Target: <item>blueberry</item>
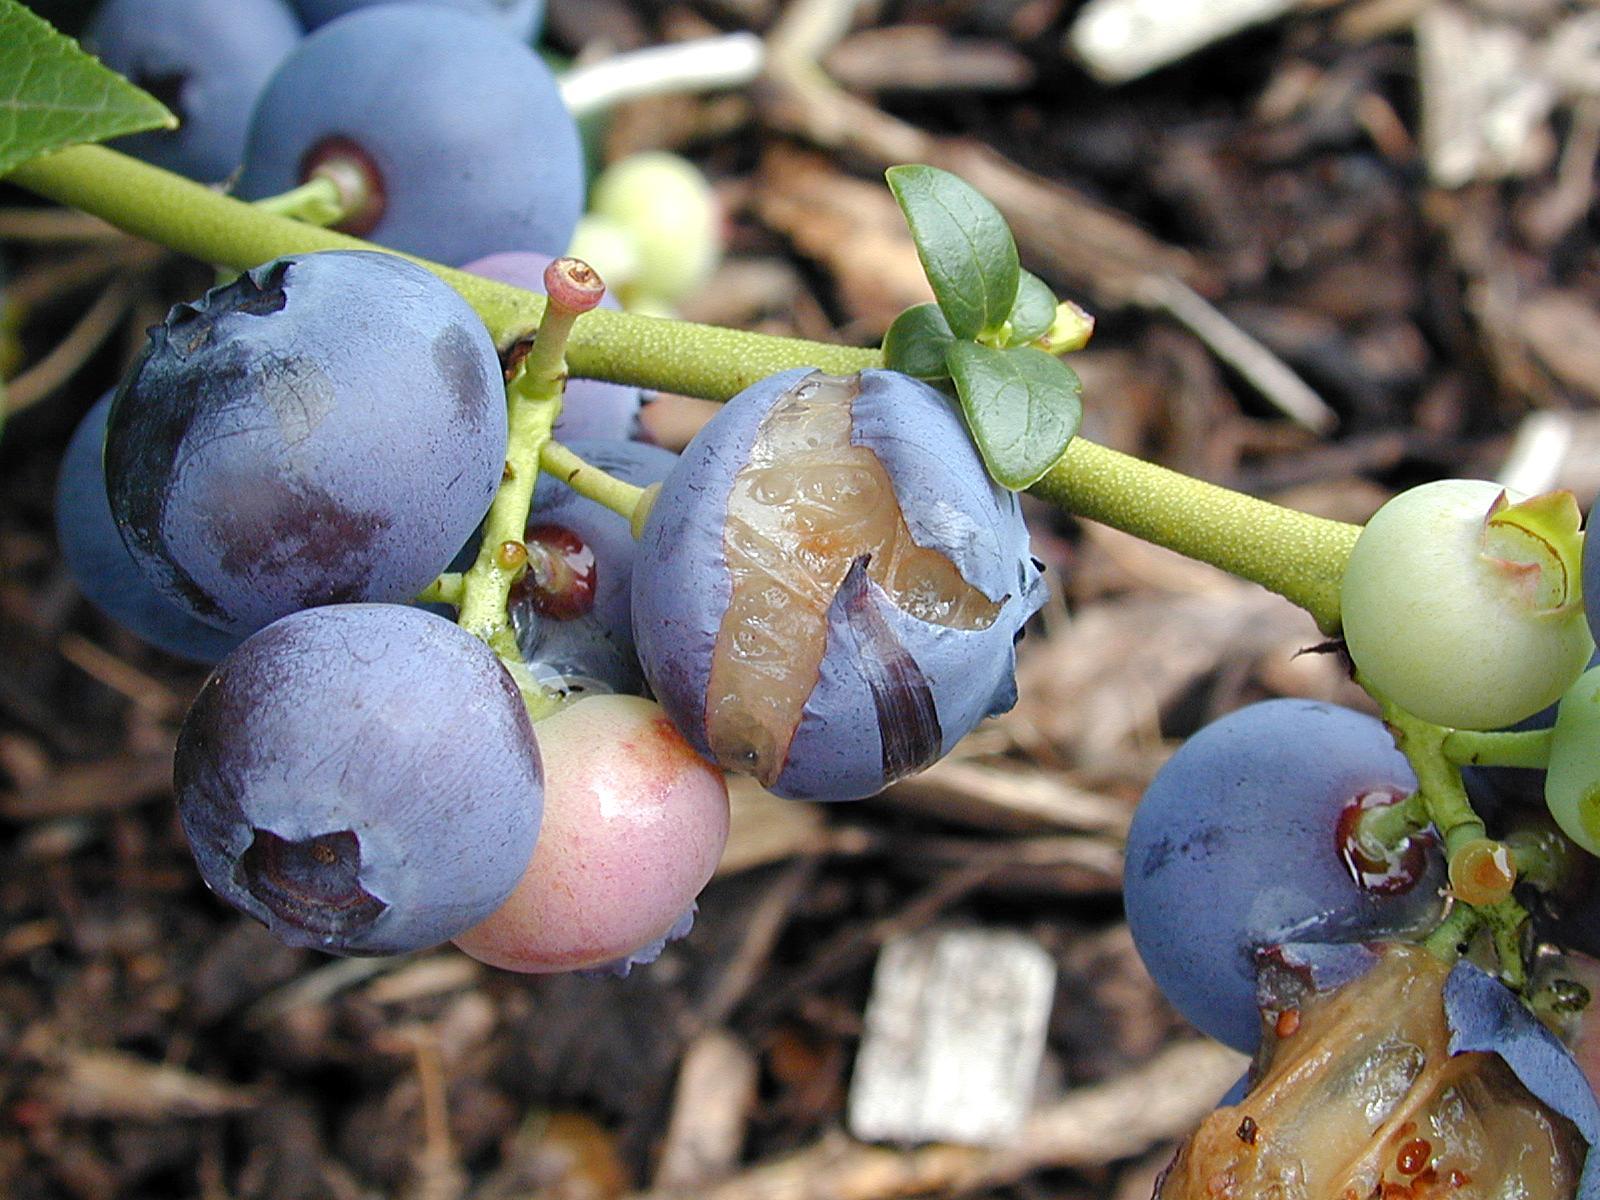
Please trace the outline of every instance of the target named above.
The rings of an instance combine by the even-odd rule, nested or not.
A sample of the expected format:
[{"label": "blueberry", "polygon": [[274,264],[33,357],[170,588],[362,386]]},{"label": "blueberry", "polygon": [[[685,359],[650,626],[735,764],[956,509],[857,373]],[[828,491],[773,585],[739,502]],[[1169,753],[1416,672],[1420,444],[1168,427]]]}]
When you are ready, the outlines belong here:
[{"label": "blueberry", "polygon": [[[573,378],[566,383],[562,412],[554,427],[554,436],[563,443],[576,439],[630,439],[639,436],[640,389],[601,381]],[[466,263],[462,270],[544,295],[543,273],[553,256],[528,252],[501,252]],[[606,308],[619,311],[621,306],[608,291],[601,303]]]},{"label": "blueberry", "polygon": [[238,644],[241,638],[201,622],[159,592],[141,573],[121,538],[109,506],[101,461],[112,394],[107,392],[85,415],[67,446],[57,484],[55,514],[57,537],[63,559],[85,597],[96,607],[147,642],[177,656],[208,664],[214,663]]},{"label": "blueberry", "polygon": [[658,706],[635,696],[589,696],[539,723],[537,727],[545,773],[545,815],[539,843],[520,883],[507,901],[481,924],[454,939],[458,947],[486,963],[511,970],[534,973],[583,969],[625,974],[630,966],[655,959],[665,941],[687,933],[695,898],[712,876],[726,841],[729,825],[728,797],[722,774],[689,748]]},{"label": "blueberry", "polygon": [[869,371],[844,379],[800,369],[774,375],[736,396],[696,436],[665,483],[646,524],[634,570],[634,629],[641,661],[650,687],[692,744],[726,768],[747,771],[781,796],[812,799],[859,799],[938,758],[982,719],[1015,703],[1014,640],[1045,594],[1016,497],[992,483],[951,400],[894,371]]},{"label": "blueberry", "polygon": [[368,178],[373,201],[342,227],[381,244],[454,266],[509,246],[557,254],[565,251],[580,212],[584,182],[579,136],[551,72],[531,50],[482,17],[429,4],[386,4],[356,12],[309,35],[267,83],[252,119],[238,191],[252,200],[294,188],[330,155],[358,165]]},{"label": "blueberry", "polygon": [[[633,564],[637,548],[627,519],[584,497],[554,477],[542,475],[535,492],[525,538],[536,566],[512,588],[510,611],[524,657],[539,675],[552,675],[611,692],[643,693],[644,685],[633,641],[631,608]],[[649,486],[667,477],[678,458],[667,450],[633,441],[574,441],[570,447],[587,462],[637,486]]]},{"label": "blueberry", "polygon": [[182,823],[206,883],[222,898],[265,924],[286,943],[341,954],[396,954],[443,942],[487,917],[514,889],[533,853],[543,806],[539,749],[519,692],[490,649],[456,625],[418,609],[395,605],[344,605],[297,612],[261,630],[223,660],[206,683],[182,725],[175,760],[175,786]]},{"label": "blueberry", "polygon": [[170,312],[119,389],[110,414],[105,469],[111,507],[134,559],[161,590],[197,617],[229,632],[248,633],[295,609],[334,602],[407,600],[435,577],[482,519],[502,477],[507,430],[499,363],[486,329],[459,295],[428,272],[394,256],[370,252],[332,252],[277,260]]},{"label": "blueberry", "polygon": [[1577,584],[1582,550],[1577,505],[1569,492],[1524,497],[1488,480],[1437,480],[1402,492],[1379,509],[1359,534],[1340,579],[1340,610],[1347,649],[1366,686],[1409,713],[1434,724],[1479,730],[1504,728],[1529,717],[1561,697],[1595,651]]},{"label": "blueberry", "polygon": [[285,0],[106,0],[85,33],[85,44],[108,65],[160,99],[181,120],[177,130],[140,133],[116,141],[117,147],[165,169],[205,182],[223,181],[240,166],[252,107],[271,74],[302,38],[299,22]]},{"label": "blueberry", "polygon": [[1157,773],[1138,806],[1128,834],[1124,889],[1128,921],[1139,953],[1161,991],[1198,1029],[1236,1048],[1250,1052],[1260,1039],[1256,992],[1259,955],[1281,942],[1358,942],[1422,927],[1437,916],[1444,871],[1433,839],[1420,836],[1391,864],[1360,862],[1348,837],[1360,808],[1399,801],[1416,788],[1410,767],[1379,720],[1340,707],[1303,700],[1273,700],[1249,706],[1208,725],[1187,741]]},{"label": "blueberry", "polygon": [[[423,2],[442,4],[497,20],[514,36],[526,43],[536,39],[544,14],[544,0],[423,0]],[[293,0],[306,29],[313,30],[341,16],[388,0]]]}]

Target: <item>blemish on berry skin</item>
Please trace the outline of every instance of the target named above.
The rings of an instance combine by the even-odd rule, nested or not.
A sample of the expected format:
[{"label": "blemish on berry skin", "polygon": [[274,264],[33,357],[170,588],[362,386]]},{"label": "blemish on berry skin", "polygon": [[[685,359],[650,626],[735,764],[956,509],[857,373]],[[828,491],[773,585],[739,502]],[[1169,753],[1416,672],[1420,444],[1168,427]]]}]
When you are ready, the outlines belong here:
[{"label": "blemish on berry skin", "polygon": [[1254,1118],[1247,1115],[1242,1119],[1235,1134],[1241,1142],[1251,1146],[1255,1145],[1258,1131],[1258,1126]]}]

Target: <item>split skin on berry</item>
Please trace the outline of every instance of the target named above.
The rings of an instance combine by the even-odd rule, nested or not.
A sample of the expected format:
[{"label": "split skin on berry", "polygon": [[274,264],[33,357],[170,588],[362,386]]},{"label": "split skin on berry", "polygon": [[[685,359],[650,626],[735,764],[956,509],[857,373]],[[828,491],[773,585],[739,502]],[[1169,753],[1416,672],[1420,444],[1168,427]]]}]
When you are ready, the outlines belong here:
[{"label": "split skin on berry", "polygon": [[[913,165],[889,172],[936,299],[898,319],[882,350],[858,350],[652,320],[602,306],[606,282],[567,252],[585,202],[581,143],[554,76],[530,47],[538,3],[240,5],[237,38],[200,62],[155,35],[163,2],[113,0],[90,29],[99,53],[182,118],[176,130],[123,129],[129,154],[43,144],[10,178],[228,268],[225,283],[170,310],[113,393],[88,412],[62,463],[56,513],[60,547],[86,598],[142,639],[214,667],[182,725],[174,763],[178,813],[207,886],[288,944],[338,955],[398,955],[447,943],[508,972],[628,974],[687,936],[729,835],[728,771],[793,801],[860,801],[929,766],[1017,699],[1017,646],[1051,590],[1031,547],[1019,491],[1227,568],[1300,604],[1349,659],[1367,711],[1293,698],[1249,704],[1195,732],[1151,779],[1128,829],[1124,895],[1133,940],[1158,988],[1196,1029],[1255,1056],[1249,1076],[1184,1145],[1157,1187],[1159,1197],[1600,1197],[1600,1107],[1584,1070],[1595,1044],[1600,852],[1600,561],[1571,494],[1521,495],[1480,480],[1441,480],[1398,494],[1361,529],[1266,504],[1117,454],[1078,436],[1082,390],[1069,364],[1093,323],[1024,269],[999,211],[954,175]],[[702,283],[719,253],[712,189],[677,163],[652,160],[608,177],[592,215],[636,234],[622,301],[656,308]],[[678,456],[643,441],[641,386],[727,401]],[[650,191],[679,206],[652,226]],[[231,184],[235,199],[168,173]]]}]

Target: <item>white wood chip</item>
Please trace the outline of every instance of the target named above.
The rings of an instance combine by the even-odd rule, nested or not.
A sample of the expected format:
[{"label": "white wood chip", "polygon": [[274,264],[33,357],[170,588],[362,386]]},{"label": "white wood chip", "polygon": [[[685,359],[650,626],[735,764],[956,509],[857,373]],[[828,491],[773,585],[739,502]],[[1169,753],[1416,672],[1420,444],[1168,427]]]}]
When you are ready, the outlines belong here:
[{"label": "white wood chip", "polygon": [[1126,82],[1155,70],[1248,27],[1272,20],[1298,6],[1294,0],[1115,0],[1089,0],[1067,33],[1068,46],[1095,76],[1108,83]]},{"label": "white wood chip", "polygon": [[946,927],[890,941],[880,953],[865,1019],[865,1031],[851,1086],[847,1114],[850,1131],[858,1140],[909,1143],[936,1141],[992,1146],[1014,1139],[1028,1115],[1042,1058],[1055,983],[1055,962],[1036,942],[1015,932]]}]

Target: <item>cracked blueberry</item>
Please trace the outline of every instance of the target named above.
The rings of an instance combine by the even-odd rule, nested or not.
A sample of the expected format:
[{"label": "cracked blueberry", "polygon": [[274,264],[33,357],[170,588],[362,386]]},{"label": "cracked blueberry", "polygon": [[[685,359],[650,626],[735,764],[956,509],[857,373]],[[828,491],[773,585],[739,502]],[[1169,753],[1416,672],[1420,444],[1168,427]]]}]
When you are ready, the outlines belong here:
[{"label": "cracked blueberry", "polygon": [[1415,835],[1390,856],[1358,845],[1353,821],[1364,810],[1400,802],[1416,788],[1409,764],[1379,720],[1335,705],[1287,699],[1257,703],[1223,717],[1187,740],[1155,776],[1137,807],[1128,835],[1124,887],[1128,923],[1140,955],[1162,993],[1200,1030],[1240,1050],[1253,1051],[1261,1038],[1255,993],[1260,954],[1283,942],[1357,942],[1415,931],[1437,920],[1444,877],[1441,856],[1429,835]]},{"label": "cracked blueberry", "polygon": [[301,26],[285,0],[106,0],[85,33],[85,44],[106,64],[161,100],[180,119],[178,129],[139,133],[117,140],[116,146],[143,160],[203,182],[220,182],[239,169],[252,109],[267,80],[302,38]]},{"label": "cracked blueberry", "polygon": [[581,208],[584,182],[579,134],[550,70],[531,49],[482,16],[430,4],[384,4],[351,13],[307,36],[267,83],[252,118],[237,192],[246,199],[259,199],[295,188],[320,167],[355,173],[362,180],[365,200],[340,228],[392,248],[454,266],[509,247],[561,254],[570,240]]},{"label": "cracked blueberry", "polygon": [[983,718],[1015,703],[1015,639],[1046,593],[1015,496],[991,482],[951,400],[894,371],[869,371],[843,378],[799,368],[770,377],[735,397],[691,442],[654,503],[634,564],[634,636],[647,681],[690,742],[720,765],[753,775],[773,791],[790,798],[843,800],[865,797],[942,756]]},{"label": "cracked blueberry", "polygon": [[1345,947],[1367,959],[1355,977],[1330,989],[1288,978],[1288,998],[1272,1022],[1247,1092],[1214,1112],[1181,1150],[1155,1189],[1158,1200],[1277,1194],[1288,1180],[1296,1196],[1337,1198],[1379,1196],[1392,1200],[1447,1196],[1470,1200],[1515,1196],[1533,1200],[1593,1200],[1600,1192],[1600,1162],[1589,1151],[1600,1131],[1597,1101],[1572,1055],[1503,985],[1466,960],[1449,965],[1418,946],[1391,943],[1372,953]]},{"label": "cracked blueberry", "polygon": [[230,633],[247,634],[292,611],[327,603],[408,600],[432,580],[477,526],[500,483],[506,443],[506,413],[498,359],[484,325],[456,293],[429,273],[393,256],[369,252],[331,252],[277,260],[170,312],[119,389],[109,417],[105,470],[109,502],[130,553],[156,588],[195,617]]},{"label": "cracked blueberry", "polygon": [[221,898],[258,920],[286,943],[344,955],[396,954],[441,943],[482,921],[509,896],[533,855],[542,812],[543,776],[539,751],[520,693],[488,646],[445,619],[406,606],[358,604],[305,610],[281,619],[253,636],[220,663],[199,694],[181,728],[175,760],[175,787],[182,824],[205,881]]}]

